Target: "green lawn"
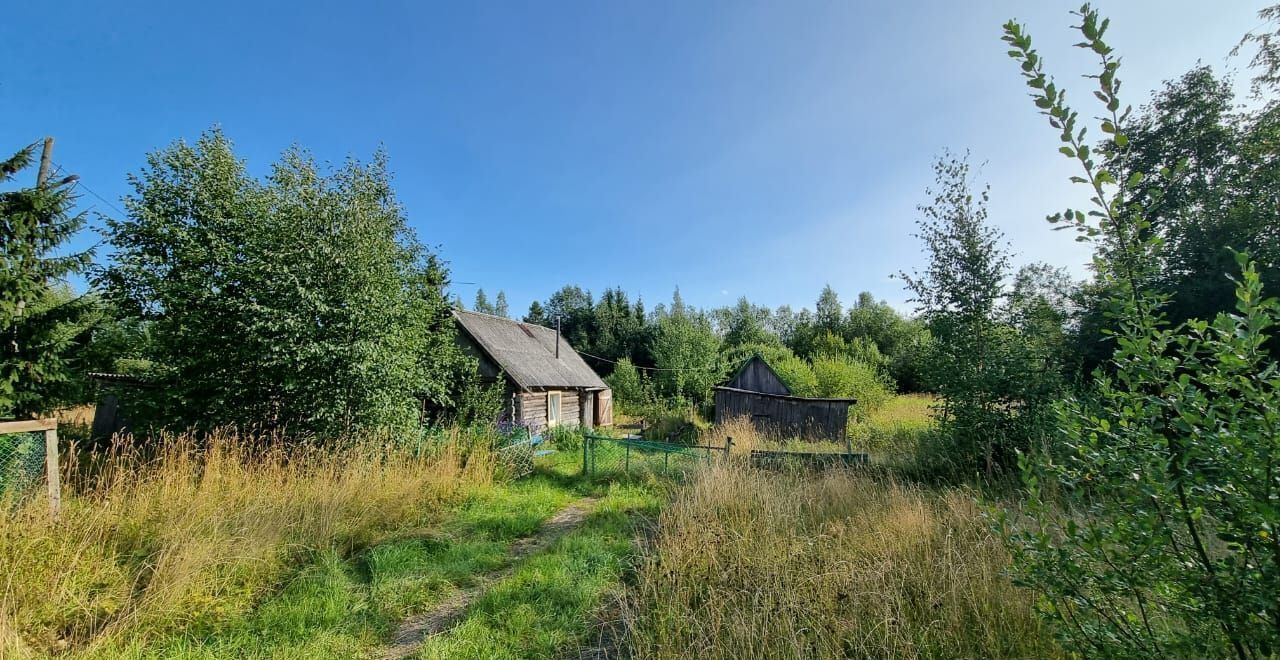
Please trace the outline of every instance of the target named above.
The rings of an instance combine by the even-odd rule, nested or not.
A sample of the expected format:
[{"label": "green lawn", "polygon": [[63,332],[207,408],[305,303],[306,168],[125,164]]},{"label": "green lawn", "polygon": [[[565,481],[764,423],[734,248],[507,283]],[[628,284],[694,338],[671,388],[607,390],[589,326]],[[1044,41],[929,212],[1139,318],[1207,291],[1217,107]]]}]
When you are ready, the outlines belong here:
[{"label": "green lawn", "polygon": [[608,607],[618,588],[638,534],[636,514],[656,515],[661,501],[652,486],[616,484],[604,488],[600,503],[580,527],[558,540],[548,551],[528,558],[513,574],[495,585],[477,602],[459,626],[425,643],[418,658],[549,658],[569,656],[581,645],[593,642],[597,607]]},{"label": "green lawn", "polygon": [[390,539],[346,558],[331,553],[314,557],[276,593],[244,616],[204,633],[178,638],[132,642],[130,646],[93,650],[93,657],[160,658],[331,658],[373,657],[403,618],[427,609],[486,574],[505,567],[513,541],[535,533],[543,522],[563,507],[589,494],[602,498],[585,522],[546,550],[522,561],[511,575],[497,583],[474,604],[458,628],[427,643],[421,657],[553,657],[580,643],[590,628],[592,611],[615,589],[632,549],[637,514],[655,515],[660,501],[657,481],[642,486],[583,483],[569,476],[568,460],[562,469],[545,469],[526,479],[477,490],[451,511],[438,526]]}]

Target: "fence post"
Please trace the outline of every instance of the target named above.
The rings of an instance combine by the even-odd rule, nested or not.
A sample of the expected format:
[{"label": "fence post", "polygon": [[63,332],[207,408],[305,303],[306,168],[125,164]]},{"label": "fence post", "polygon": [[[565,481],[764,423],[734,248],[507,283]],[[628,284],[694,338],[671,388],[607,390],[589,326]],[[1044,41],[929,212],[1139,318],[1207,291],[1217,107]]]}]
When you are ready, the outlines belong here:
[{"label": "fence post", "polygon": [[52,418],[40,419],[8,421],[0,421],[0,434],[32,434],[39,433],[43,434],[45,441],[45,461],[47,481],[51,512],[55,520],[60,514],[60,476],[57,428],[57,418]]},{"label": "fence post", "polygon": [[630,443],[624,444],[625,450],[625,463],[624,472],[629,473],[629,463],[630,447]]},{"label": "fence post", "polygon": [[589,465],[588,461],[589,449],[589,445],[591,441],[591,436],[588,434],[584,434],[583,439],[583,455],[582,472],[583,476],[589,476]]},{"label": "fence post", "polygon": [[728,459],[733,443],[732,436],[726,436],[726,443],[724,448],[725,458]]},{"label": "fence post", "polygon": [[55,419],[53,427],[44,431],[46,450],[46,469],[51,512],[54,519],[60,518],[60,479],[58,438]]}]

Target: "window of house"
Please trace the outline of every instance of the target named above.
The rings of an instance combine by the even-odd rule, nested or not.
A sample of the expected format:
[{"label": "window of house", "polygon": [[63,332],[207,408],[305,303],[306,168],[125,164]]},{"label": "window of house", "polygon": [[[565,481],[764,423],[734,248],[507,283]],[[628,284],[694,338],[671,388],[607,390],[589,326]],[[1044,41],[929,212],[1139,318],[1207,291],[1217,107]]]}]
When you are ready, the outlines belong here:
[{"label": "window of house", "polygon": [[561,422],[561,408],[562,394],[559,392],[549,392],[547,395],[547,420],[548,426],[558,426]]}]

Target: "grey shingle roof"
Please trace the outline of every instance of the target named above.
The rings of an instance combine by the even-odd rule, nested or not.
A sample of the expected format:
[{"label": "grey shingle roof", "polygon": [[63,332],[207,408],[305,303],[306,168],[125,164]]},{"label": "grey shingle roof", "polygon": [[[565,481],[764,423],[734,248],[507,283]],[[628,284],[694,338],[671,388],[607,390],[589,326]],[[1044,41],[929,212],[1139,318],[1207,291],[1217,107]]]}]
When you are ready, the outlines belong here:
[{"label": "grey shingle roof", "polygon": [[559,358],[556,357],[556,330],[490,315],[456,309],[453,314],[462,328],[498,365],[521,388],[608,388],[606,384],[582,359],[563,337],[560,338]]}]

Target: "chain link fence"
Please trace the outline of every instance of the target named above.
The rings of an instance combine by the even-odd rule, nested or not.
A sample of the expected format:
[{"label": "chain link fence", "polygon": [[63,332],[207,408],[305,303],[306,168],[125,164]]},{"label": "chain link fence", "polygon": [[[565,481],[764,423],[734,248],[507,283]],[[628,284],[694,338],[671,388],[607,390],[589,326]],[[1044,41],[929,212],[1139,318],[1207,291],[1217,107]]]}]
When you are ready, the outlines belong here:
[{"label": "chain link fence", "polygon": [[0,434],[0,499],[21,498],[36,490],[42,483],[45,470],[46,449],[44,433],[39,432]]},{"label": "chain link fence", "polygon": [[515,479],[526,476],[533,472],[535,455],[539,452],[538,448],[541,443],[534,438],[525,437],[510,440],[496,449],[497,464],[502,475],[508,478]]},{"label": "chain link fence", "polygon": [[707,465],[716,458],[726,456],[728,452],[728,446],[689,445],[646,440],[634,437],[616,438],[590,433],[584,435],[581,460],[581,475],[591,477],[608,477],[626,475],[658,474],[666,476],[677,476]]}]

